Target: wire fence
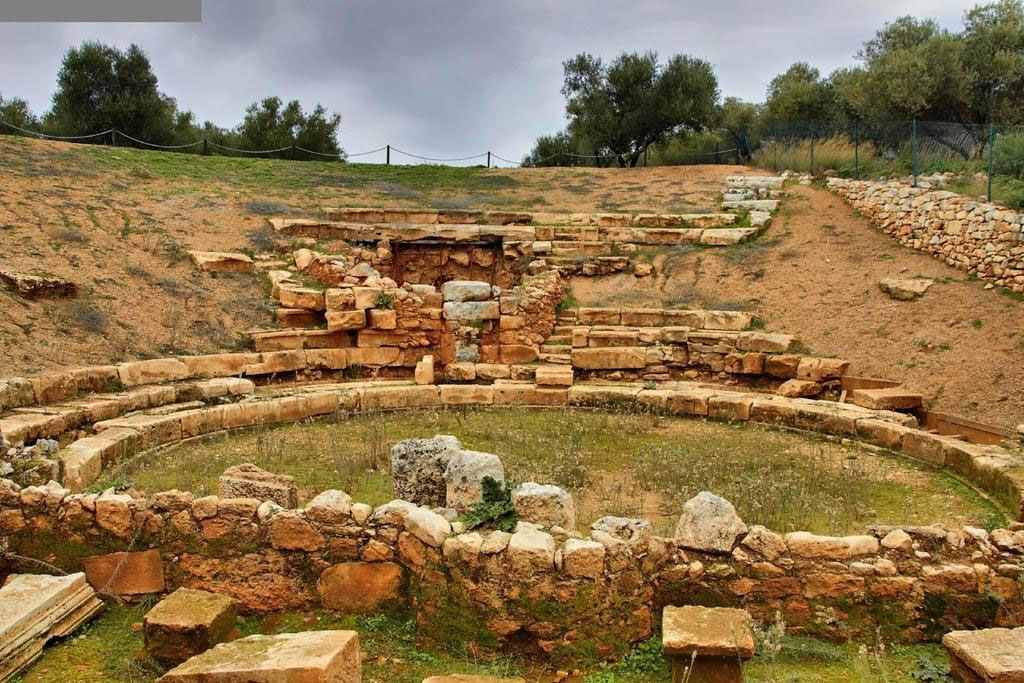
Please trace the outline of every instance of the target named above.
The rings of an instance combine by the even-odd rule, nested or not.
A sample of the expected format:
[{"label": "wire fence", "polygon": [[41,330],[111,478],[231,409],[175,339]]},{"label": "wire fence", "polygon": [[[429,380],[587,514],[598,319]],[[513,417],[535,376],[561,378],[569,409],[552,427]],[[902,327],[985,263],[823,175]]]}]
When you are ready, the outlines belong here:
[{"label": "wire fence", "polygon": [[751,142],[751,164],[777,172],[788,170],[818,175],[826,173],[855,178],[907,176],[912,183],[953,184],[962,192],[993,198],[994,183],[999,183],[1001,189],[1008,187],[1024,189],[1024,127],[993,124],[974,124],[912,120],[899,122],[850,123],[802,122],[777,122],[763,127]]},{"label": "wire fence", "polygon": [[[742,133],[721,131],[702,138],[694,135],[694,143],[680,152],[657,147],[644,150],[637,165],[663,165],[714,163],[749,164],[777,172],[787,170],[818,175],[828,172],[847,177],[908,176],[915,185],[923,175],[928,182],[939,182],[936,173],[955,176],[959,191],[993,198],[994,179],[998,179],[1000,192],[1011,186],[1017,203],[1024,205],[1024,127],[910,120],[891,122],[833,122],[811,121],[759,123]],[[613,165],[625,163],[623,156],[614,154],[583,154],[563,149],[542,158],[526,157],[520,162],[491,151],[456,157],[439,157],[416,154],[389,144],[355,153],[317,151],[295,144],[266,149],[245,149],[207,138],[171,145],[149,142],[114,128],[87,135],[57,136],[26,129],[0,119],[0,125],[23,135],[52,140],[132,146],[193,154],[340,161],[357,159],[363,163],[410,163],[463,164],[484,166]]]}]

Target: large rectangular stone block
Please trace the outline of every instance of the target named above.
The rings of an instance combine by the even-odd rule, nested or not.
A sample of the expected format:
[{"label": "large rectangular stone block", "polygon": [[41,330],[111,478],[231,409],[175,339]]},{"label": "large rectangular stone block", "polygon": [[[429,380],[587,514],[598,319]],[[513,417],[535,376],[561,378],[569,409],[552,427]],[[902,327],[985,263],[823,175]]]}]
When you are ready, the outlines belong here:
[{"label": "large rectangular stone block", "polygon": [[496,320],[500,318],[500,306],[497,300],[487,301],[469,301],[459,302],[453,301],[445,302],[443,307],[444,315],[447,320],[467,321],[482,320]]},{"label": "large rectangular stone block", "polygon": [[167,672],[160,680],[166,683],[361,683],[361,666],[358,636],[355,631],[328,630],[251,636],[216,646]]},{"label": "large rectangular stone block", "polygon": [[167,665],[176,665],[207,650],[217,644],[228,640],[234,628],[237,617],[237,604],[232,598],[209,592],[184,588],[178,589],[162,600],[143,617],[143,628],[146,653]]},{"label": "large rectangular stone block", "polygon": [[642,347],[618,347],[616,348],[576,348],[572,350],[572,366],[583,369],[638,369],[646,367],[646,349]]}]

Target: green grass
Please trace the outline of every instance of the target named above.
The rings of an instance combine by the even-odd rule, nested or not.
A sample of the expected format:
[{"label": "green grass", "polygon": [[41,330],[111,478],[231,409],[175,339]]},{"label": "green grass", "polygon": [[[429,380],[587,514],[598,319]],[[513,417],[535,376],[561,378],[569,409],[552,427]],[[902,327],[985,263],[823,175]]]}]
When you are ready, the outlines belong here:
[{"label": "green grass", "polygon": [[[536,681],[545,669],[543,662],[526,661],[504,654],[485,659],[463,651],[426,650],[416,644],[416,622],[399,613],[368,616],[344,615],[318,610],[241,617],[237,625],[242,635],[335,629],[350,629],[358,631],[363,658],[363,680],[367,683],[417,683],[432,675],[454,673],[490,675],[501,677],[524,676],[530,681]],[[870,646],[856,643],[832,644],[806,637],[784,635],[778,640],[776,653],[760,644],[758,655],[743,667],[746,681],[818,683],[871,683],[884,680],[893,683],[908,683],[923,679],[911,677],[913,672],[941,672],[947,669],[945,653],[939,644]],[[156,662],[139,657],[143,647],[143,633],[132,626],[141,622],[152,603],[111,606],[72,636],[47,648],[39,661],[20,679],[21,683],[95,683],[119,681],[152,682],[164,671]],[[584,674],[585,683],[644,683],[669,680],[669,663],[660,653],[660,635],[638,644],[621,662],[603,665]]]},{"label": "green grass", "polygon": [[500,454],[510,479],[560,484],[575,496],[580,527],[605,514],[650,518],[661,533],[670,534],[684,501],[705,488],[731,500],[748,523],[760,523],[780,531],[803,529],[824,533],[860,532],[868,523],[946,523],[992,526],[1002,520],[998,509],[958,481],[915,462],[895,456],[877,455],[810,436],[794,434],[746,423],[727,424],[680,418],[574,410],[511,409],[422,411],[394,414],[339,416],[333,420],[268,428],[231,436],[219,435],[206,444],[192,443],[131,461],[105,473],[106,480],[130,480],[147,492],[176,488],[202,495],[217,493],[217,477],[229,466],[246,461],[296,478],[303,501],[328,488],[341,488],[360,501],[376,505],[391,499],[390,448],[399,439],[454,433],[466,447]]}]

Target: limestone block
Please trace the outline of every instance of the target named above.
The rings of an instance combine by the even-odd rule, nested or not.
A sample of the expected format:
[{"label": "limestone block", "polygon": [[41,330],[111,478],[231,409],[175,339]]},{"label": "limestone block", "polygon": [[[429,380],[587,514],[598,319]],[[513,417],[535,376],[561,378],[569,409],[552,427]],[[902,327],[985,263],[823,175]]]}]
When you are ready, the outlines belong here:
[{"label": "limestone block", "polygon": [[503,464],[497,455],[469,450],[460,450],[450,456],[445,469],[444,478],[446,485],[446,506],[461,511],[467,510],[475,503],[482,500],[482,480],[486,477],[490,477],[500,484],[504,485],[505,479]]},{"label": "limestone block", "polygon": [[582,324],[597,325],[621,325],[621,309],[609,308],[581,308],[577,310],[578,321]]},{"label": "limestone block", "polygon": [[710,310],[705,312],[704,329],[733,331],[746,329],[751,325],[753,318],[752,314],[744,312],[730,311]]},{"label": "limestone block", "polygon": [[164,683],[312,683],[321,681],[335,683],[358,683],[361,679],[361,667],[358,636],[355,631],[326,630],[270,635],[256,635],[218,645],[172,669],[160,679]]},{"label": "limestone block", "polygon": [[441,402],[445,405],[491,405],[493,401],[493,387],[488,385],[441,385],[439,389]]},{"label": "limestone block", "polygon": [[571,353],[573,367],[590,370],[607,369],[638,369],[646,367],[646,349],[642,347],[618,347],[614,348],[574,348]]},{"label": "limestone block", "polygon": [[250,354],[246,361],[243,371],[246,376],[274,374],[304,369],[306,360],[305,353],[300,349],[293,350],[264,352],[256,354]]},{"label": "limestone block", "polygon": [[219,479],[219,496],[226,498],[252,498],[262,501],[270,500],[285,508],[295,508],[297,504],[298,492],[294,477],[268,472],[250,463],[243,463],[226,469]]},{"label": "limestone block", "polygon": [[353,303],[354,308],[360,310],[374,308],[377,304],[379,298],[384,291],[383,287],[353,287],[352,290],[354,298]]},{"label": "limestone block", "polygon": [[432,438],[401,440],[392,447],[391,456],[391,467],[395,497],[418,505],[437,507],[445,505],[447,487],[445,473],[449,462],[461,449],[461,444],[454,436],[438,435]]},{"label": "limestone block", "polygon": [[402,569],[399,565],[389,561],[382,562],[348,562],[332,565],[322,572],[317,583],[317,588],[325,607],[347,613],[372,613],[388,602],[398,598],[401,584]]},{"label": "limestone block", "polygon": [[556,387],[567,387],[573,385],[573,371],[571,366],[565,365],[555,365],[541,365],[536,368],[535,379],[537,386]]},{"label": "limestone block", "polygon": [[782,353],[788,351],[793,343],[794,339],[792,335],[747,331],[749,332],[741,332],[737,337],[737,347],[742,350],[751,351]]},{"label": "limestone block", "polygon": [[369,326],[375,329],[384,330],[394,330],[397,326],[397,318],[396,311],[392,309],[375,309],[369,309]]},{"label": "limestone block", "polygon": [[200,270],[208,272],[248,273],[253,271],[254,267],[253,260],[247,255],[240,253],[218,252],[188,251],[189,256],[196,267]]},{"label": "limestone block", "polygon": [[851,392],[849,398],[852,404],[875,410],[888,410],[899,411],[914,410],[922,406],[923,400],[922,394],[908,391],[898,387],[875,389],[856,389]]},{"label": "limestone block", "polygon": [[909,301],[920,297],[934,284],[933,280],[925,278],[910,278],[888,277],[880,280],[878,284],[879,288],[893,299],[903,301]]},{"label": "limestone block", "polygon": [[777,388],[776,393],[780,396],[792,398],[802,398],[806,397],[811,398],[818,396],[822,393],[823,389],[822,385],[816,382],[806,380],[790,379],[784,382]]},{"label": "limestone block", "polygon": [[336,370],[345,369],[348,364],[347,350],[342,348],[329,348],[325,349],[305,349],[305,356],[306,360],[305,367],[312,369],[325,369]]},{"label": "limestone block", "polygon": [[119,552],[82,558],[82,567],[90,584],[99,592],[107,595],[130,596],[163,592],[165,586],[160,553],[154,549],[140,552]]},{"label": "limestone block", "polygon": [[343,288],[328,288],[325,292],[325,307],[328,312],[335,312],[340,311],[353,310],[355,306],[355,298],[353,288],[349,287]]},{"label": "limestone block", "polygon": [[530,363],[538,358],[539,352],[537,347],[526,345],[514,345],[502,344],[499,348],[499,360],[503,363]]},{"label": "limestone block", "polygon": [[953,631],[944,635],[942,641],[949,654],[951,671],[961,680],[971,682],[978,681],[1007,682],[1024,681],[1024,629],[991,628],[969,631]]},{"label": "limestone block", "polygon": [[453,382],[468,382],[476,379],[476,367],[474,363],[470,362],[454,362],[445,366],[444,371],[444,377],[446,381]]},{"label": "limestone block", "polygon": [[500,318],[500,309],[498,300],[489,300],[487,301],[445,302],[443,307],[444,315],[447,320],[465,321],[484,320],[496,320]]},{"label": "limestone block", "polygon": [[798,363],[796,377],[800,379],[818,382],[827,380],[840,379],[848,368],[849,362],[844,360],[831,358],[824,358],[802,357]]},{"label": "limestone block", "polygon": [[379,367],[393,365],[399,361],[401,349],[394,347],[369,347],[365,348],[353,348],[347,349],[348,362],[350,366],[355,365],[369,367]]},{"label": "limestone block", "polygon": [[580,578],[589,578],[596,579],[603,574],[606,551],[605,546],[595,541],[575,538],[568,538],[565,543],[563,550],[563,569],[570,576]]},{"label": "limestone block", "polygon": [[326,303],[324,291],[310,288],[287,285],[280,285],[278,293],[278,298],[282,306],[287,308],[300,309],[315,311],[321,311],[326,310]]},{"label": "limestone block", "polygon": [[785,534],[785,540],[791,554],[799,557],[811,559],[846,560],[859,556],[877,554],[879,547],[879,541],[875,537],[863,535],[859,536],[835,537],[820,536],[801,531]]},{"label": "limestone block", "polygon": [[436,548],[441,547],[444,542],[452,533],[451,524],[442,516],[425,507],[416,507],[408,511],[405,522],[406,530],[423,543]]},{"label": "limestone block", "polygon": [[198,356],[183,356],[178,358],[187,368],[189,376],[199,378],[231,377],[241,375],[245,362],[246,354],[240,353],[224,353]]},{"label": "limestone block", "polygon": [[174,381],[185,379],[190,376],[188,368],[181,360],[174,358],[162,358],[122,363],[117,366],[119,379],[124,386],[129,387],[144,384],[150,384]]},{"label": "limestone block", "polygon": [[315,523],[323,525],[337,525],[347,523],[350,519],[350,515],[354,501],[348,494],[340,490],[332,489],[323,491],[316,496],[305,506],[304,511],[306,518]]},{"label": "limestone block", "polygon": [[195,590],[183,587],[178,589],[162,600],[146,614],[143,620],[143,629],[146,653],[167,665],[175,665],[203,652],[217,644],[228,640],[234,628],[237,617],[237,604],[232,598],[200,590]]},{"label": "limestone block", "polygon": [[339,310],[335,311],[329,310],[325,315],[327,323],[327,329],[330,331],[343,330],[360,330],[366,327],[367,323],[366,314],[366,310]]},{"label": "limestone block", "polygon": [[570,531],[575,529],[575,512],[573,499],[570,493],[560,487],[552,485],[544,485],[533,482],[525,482],[512,491],[511,500],[521,520],[547,527],[558,526]]},{"label": "limestone block", "polygon": [[434,359],[433,355],[426,355],[416,364],[414,377],[415,381],[418,385],[429,385],[434,384],[435,380],[434,367]]},{"label": "limestone block", "polygon": [[769,562],[773,562],[781,556],[786,553],[787,547],[783,537],[760,525],[753,525],[741,541],[743,547],[757,553]]},{"label": "limestone block", "polygon": [[550,534],[540,530],[531,524],[521,522],[509,539],[506,551],[510,564],[510,568],[515,578],[528,577],[537,573],[552,571],[554,565],[556,542]]},{"label": "limestone block", "polygon": [[747,532],[747,528],[736,512],[734,506],[726,500],[704,490],[684,504],[683,511],[675,531],[675,540],[683,547],[701,551],[726,553],[731,552],[739,536]]},{"label": "limestone block", "polygon": [[445,302],[475,302],[488,301],[492,296],[492,289],[490,283],[479,281],[454,280],[443,283],[441,287],[441,293]]}]

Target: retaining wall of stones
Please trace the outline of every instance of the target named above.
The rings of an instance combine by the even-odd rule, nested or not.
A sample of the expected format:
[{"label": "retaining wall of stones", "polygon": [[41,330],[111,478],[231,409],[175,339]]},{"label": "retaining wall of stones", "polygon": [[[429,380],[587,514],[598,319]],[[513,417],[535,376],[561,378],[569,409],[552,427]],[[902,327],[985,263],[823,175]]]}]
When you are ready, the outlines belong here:
[{"label": "retaining wall of stones", "polygon": [[952,266],[1015,291],[1024,292],[1024,215],[999,205],[978,200],[947,191],[913,187],[901,182],[877,182],[830,178],[827,186],[865,215],[877,226],[906,246],[933,254]]},{"label": "retaining wall of stones", "polygon": [[[10,553],[47,561],[65,570],[84,568],[105,585],[115,565],[132,569],[114,583],[122,593],[146,593],[183,585],[232,594],[253,611],[322,605],[350,611],[372,611],[393,603],[416,610],[423,634],[444,643],[544,652],[561,662],[620,655],[629,643],[646,637],[663,604],[722,604],[742,606],[766,621],[779,612],[793,630],[835,636],[842,628],[867,636],[882,628],[887,637],[910,640],[932,637],[953,628],[1024,624],[1019,579],[1024,561],[1024,531],[933,528],[876,529],[863,536],[832,538],[799,533],[780,536],[756,527],[738,536],[730,551],[713,552],[652,534],[648,521],[605,518],[586,535],[522,525],[515,533],[465,533],[434,512],[401,501],[376,508],[355,504],[342,492],[324,492],[302,510],[284,510],[260,500],[201,498],[175,491],[147,496],[133,493],[76,494],[58,484],[21,488],[6,480],[0,486],[0,533]],[[478,406],[572,406],[639,410],[816,430],[895,450],[957,472],[1018,512],[1024,484],[1017,455],[1000,447],[976,445],[918,430],[913,416],[824,401],[785,398],[684,383],[668,383],[655,390],[633,385],[579,385],[557,388],[500,380],[491,385],[416,385],[399,381],[267,386],[236,402],[138,414],[94,423],[95,434],[70,444],[60,454],[91,461],[98,468],[146,449],[217,431],[361,411]],[[4,571],[19,571],[19,561],[8,556]]]}]

